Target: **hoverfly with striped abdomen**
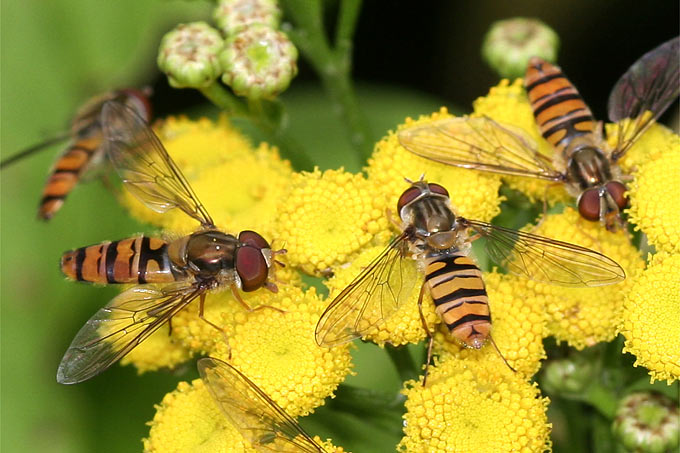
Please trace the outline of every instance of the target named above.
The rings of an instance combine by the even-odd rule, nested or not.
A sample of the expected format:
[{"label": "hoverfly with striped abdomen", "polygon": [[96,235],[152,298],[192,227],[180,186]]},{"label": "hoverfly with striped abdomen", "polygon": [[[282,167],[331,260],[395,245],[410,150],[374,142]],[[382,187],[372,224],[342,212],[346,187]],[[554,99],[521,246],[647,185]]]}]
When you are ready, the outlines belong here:
[{"label": "hoverfly with striped abdomen", "polygon": [[0,169],[16,161],[47,146],[65,139],[70,139],[69,145],[63,150],[50,170],[49,175],[44,187],[38,211],[38,217],[43,220],[49,220],[60,210],[64,203],[65,199],[83,177],[97,173],[105,164],[104,137],[100,116],[103,105],[108,101],[114,100],[123,103],[131,108],[146,121],[150,121],[151,115],[151,105],[148,97],[150,90],[121,89],[113,91],[91,98],[79,109],[72,121],[70,131],[65,134],[31,147],[4,160],[0,164]]},{"label": "hoverfly with striped abdomen", "polygon": [[[102,120],[107,154],[129,190],[148,207],[159,213],[177,207],[201,223],[201,228],[192,234],[170,241],[145,236],[141,236],[84,247],[64,253],[61,259],[61,269],[66,276],[73,280],[105,284],[140,284],[123,292],[95,314],[81,329],[64,355],[57,373],[58,382],[68,384],[84,381],[103,371],[130,351],[196,298],[200,298],[199,317],[218,329],[222,330],[203,317],[203,306],[207,292],[219,288],[231,288],[235,298],[250,310],[237,291],[253,291],[264,286],[275,293],[278,287],[268,279],[276,254],[286,250],[273,251],[265,239],[254,231],[243,231],[236,237],[218,230],[210,216],[155,134],[134,110],[120,102],[108,101],[102,107]],[[145,284],[161,284],[155,288]]]},{"label": "hoverfly with striped abdomen", "polygon": [[258,452],[291,452],[325,453],[327,451],[304,431],[302,427],[262,390],[240,371],[228,363],[217,359],[208,357],[199,360],[197,366],[202,379],[217,404],[232,424],[239,432]]},{"label": "hoverfly with striped abdomen", "polygon": [[536,57],[529,61],[525,79],[525,86],[536,122],[543,136],[555,149],[554,161],[539,153],[537,145],[528,135],[504,126],[488,118],[449,118],[401,130],[398,135],[401,145],[416,155],[449,165],[510,175],[532,177],[565,184],[569,193],[575,197],[580,216],[591,221],[600,221],[610,232],[623,224],[620,213],[627,203],[622,175],[617,162],[680,94],[680,38],[674,38],[647,53],[634,63],[615,85],[609,97],[608,110],[610,122],[618,122],[617,142],[612,150],[603,138],[601,128],[575,88],[558,67]]},{"label": "hoverfly with striped abdomen", "polygon": [[470,255],[471,241],[482,237],[486,242],[486,252],[493,261],[504,266],[511,272],[533,280],[571,287],[589,287],[613,284],[625,279],[625,272],[615,261],[595,251],[579,246],[458,216],[453,211],[447,190],[440,185],[421,180],[414,182],[403,192],[398,201],[397,210],[402,221],[402,232],[342,291],[333,300],[323,313],[316,327],[316,340],[319,345],[334,346],[362,336],[396,312],[409,296],[410,292],[401,287],[404,283],[402,260],[407,257],[415,259],[424,275],[424,282],[421,286],[418,304],[424,326],[430,339],[427,364],[430,358],[433,337],[427,328],[422,313],[422,301],[426,287],[430,293],[437,312],[452,336],[468,347],[480,349],[490,337],[491,321],[487,294],[480,269]]}]

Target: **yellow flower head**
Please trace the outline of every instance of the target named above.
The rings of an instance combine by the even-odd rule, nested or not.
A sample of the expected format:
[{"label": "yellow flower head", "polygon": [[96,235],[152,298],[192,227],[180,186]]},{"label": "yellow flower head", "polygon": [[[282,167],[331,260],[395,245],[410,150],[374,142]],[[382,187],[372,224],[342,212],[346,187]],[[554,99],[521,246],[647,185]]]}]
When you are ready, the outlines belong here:
[{"label": "yellow flower head", "polygon": [[[579,349],[613,339],[620,322],[624,296],[630,287],[630,281],[626,280],[618,284],[593,288],[570,288],[535,282],[527,282],[527,297],[546,307],[548,319],[548,331],[559,341],[565,341],[575,348]],[[641,269],[644,263],[637,250],[631,243],[626,232],[620,231],[613,233],[608,231],[598,223],[586,221],[573,208],[566,208],[562,214],[549,214],[539,227],[533,230],[532,233],[586,247],[602,253],[617,262],[625,271],[627,276],[633,275],[637,269]]]},{"label": "yellow flower head", "polygon": [[431,369],[426,388],[422,386],[422,382],[408,381],[403,392],[407,396],[404,435],[398,447],[402,451],[413,453],[456,452],[491,452],[496,453],[509,451],[538,452],[550,449],[549,435],[551,428],[546,415],[548,399],[542,398],[536,384],[529,383],[520,374],[511,372],[508,368],[491,362],[450,359]]},{"label": "yellow flower head", "polygon": [[[195,121],[182,117],[169,117],[156,127],[156,132],[168,152],[187,179],[202,203],[218,225],[233,233],[246,229],[254,229],[270,241],[275,233],[273,223],[277,213],[279,197],[286,191],[292,172],[290,163],[281,159],[277,150],[264,143],[254,149],[247,139],[223,116],[215,123],[205,118]],[[197,227],[196,221],[177,209],[161,214],[152,211],[143,205],[128,191],[123,191],[122,200],[134,216],[173,232],[185,234],[194,231]]]},{"label": "yellow flower head", "polygon": [[176,390],[166,395],[160,404],[156,406],[156,414],[150,424],[149,437],[143,440],[144,451],[150,453],[182,453],[186,452],[207,453],[250,453],[255,451],[243,438],[239,432],[232,426],[214,402],[210,394],[200,379],[196,379],[192,383],[180,382]]},{"label": "yellow flower head", "polygon": [[[640,164],[634,175],[634,180],[629,186],[629,194],[631,207],[628,211],[629,220],[640,230],[647,235],[650,244],[654,245],[657,249],[673,253],[680,253],[680,200],[678,196],[680,190],[680,138],[673,134],[673,139],[660,144],[656,149],[661,149],[665,151],[657,157]],[[649,135],[645,134],[643,139]]]},{"label": "yellow flower head", "polygon": [[[448,190],[453,208],[457,215],[488,222],[500,212],[499,205],[502,200],[498,193],[500,179],[498,175],[467,170],[450,166],[425,159],[409,152],[401,146],[397,136],[393,131],[378,142],[366,169],[373,197],[380,193],[386,196],[386,206],[398,221],[396,209],[398,198],[409,186],[404,177],[416,182],[423,174],[425,180],[439,184]],[[404,124],[399,126],[399,129],[451,117],[444,107],[439,111],[414,121],[408,117]]]},{"label": "yellow flower head", "polygon": [[[545,310],[543,305],[532,297],[526,297],[532,293],[527,287],[530,282],[510,276],[494,272],[483,274],[488,295],[492,321],[492,337],[503,356],[513,368],[523,375],[529,377],[535,374],[540,368],[540,361],[546,357],[542,339],[547,335]],[[434,351],[440,355],[440,360],[449,360],[449,356],[462,359],[467,359],[473,362],[489,360],[498,362],[502,367],[507,366],[499,359],[497,350],[489,343],[479,350],[467,348],[451,337],[446,328],[442,326],[435,336]]]},{"label": "yellow flower head", "polygon": [[289,414],[294,417],[310,413],[324,401],[345,378],[350,371],[351,361],[348,345],[331,348],[320,347],[316,344],[314,331],[324,305],[313,288],[305,292],[293,285],[281,285],[276,304],[283,312],[269,308],[248,312],[243,310],[224,312],[222,324],[233,326],[233,333],[228,334],[228,346],[221,340],[222,336],[214,328],[215,347],[210,355],[228,361],[251,379]]},{"label": "yellow flower head", "polygon": [[[383,347],[386,343],[396,346],[408,343],[417,343],[425,338],[426,333],[423,328],[417,305],[418,298],[424,279],[422,272],[418,271],[416,261],[407,257],[396,268],[403,270],[392,280],[403,282],[398,288],[394,286],[393,291],[407,292],[408,296],[405,302],[385,321],[369,329],[363,339],[373,341]],[[330,300],[339,293],[375,258],[383,251],[385,246],[381,245],[369,248],[364,251],[349,265],[336,269],[334,277],[326,281],[325,285],[330,289]],[[430,297],[427,291],[423,301],[423,310],[429,330],[432,331],[438,320]],[[376,310],[367,309],[363,315],[363,321],[368,325],[376,324],[383,317],[380,303],[376,303],[378,299],[370,305]]]},{"label": "yellow flower head", "polygon": [[[680,137],[671,130],[661,124],[653,123],[646,132],[637,139],[618,162],[619,165],[625,174],[631,174],[640,166],[648,161],[658,159],[663,155],[670,152],[677,152],[680,145]],[[617,146],[618,137],[620,133],[629,134],[634,130],[633,124],[635,120],[625,119],[618,123],[606,123],[605,128],[607,136],[607,142],[611,150]],[[651,114],[651,112],[646,112],[646,114]]]},{"label": "yellow flower head", "polygon": [[641,365],[649,369],[651,380],[666,380],[668,384],[680,378],[680,255],[661,253],[651,257],[648,267],[633,278],[632,288],[625,298],[623,313],[623,322],[620,330],[626,339],[624,350],[636,356],[635,366]]},{"label": "yellow flower head", "polygon": [[[487,96],[479,98],[473,102],[474,112],[472,116],[486,116],[506,126],[510,126],[520,129],[537,144],[539,152],[552,160],[555,155],[555,149],[542,136],[536,124],[531,106],[525,92],[522,79],[516,79],[512,84],[504,79],[496,86],[491,88]],[[511,187],[520,191],[527,195],[531,201],[541,200],[545,199],[547,189],[547,200],[550,205],[560,202],[568,202],[572,199],[561,184],[556,185],[546,181],[526,177],[504,176],[503,180]]]},{"label": "yellow flower head", "polygon": [[291,265],[299,267],[307,273],[319,275],[349,261],[365,246],[371,243],[378,233],[387,231],[387,219],[385,214],[383,198],[375,186],[361,175],[355,175],[342,170],[333,170],[296,173],[292,175],[292,181],[287,191],[287,195],[278,205],[279,233],[288,251],[288,259]]}]

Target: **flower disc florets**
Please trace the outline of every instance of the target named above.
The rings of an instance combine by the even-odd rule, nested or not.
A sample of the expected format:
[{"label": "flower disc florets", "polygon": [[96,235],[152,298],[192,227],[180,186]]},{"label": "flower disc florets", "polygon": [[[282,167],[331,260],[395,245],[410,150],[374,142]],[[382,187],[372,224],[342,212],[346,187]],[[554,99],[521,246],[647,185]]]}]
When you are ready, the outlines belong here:
[{"label": "flower disc florets", "polygon": [[[500,185],[500,179],[498,175],[467,170],[450,166],[422,158],[404,149],[399,142],[397,134],[391,132],[378,142],[366,168],[368,179],[374,187],[374,192],[385,194],[387,207],[398,222],[397,201],[402,193],[409,186],[404,177],[416,182],[423,174],[425,180],[442,185],[449,193],[454,212],[461,216],[485,221],[489,221],[499,213],[501,198],[498,193]],[[451,117],[446,109],[442,108],[439,112],[414,120],[407,118],[404,124],[397,127],[400,129]]]},{"label": "flower disc florets", "polygon": [[549,399],[542,398],[537,385],[529,383],[519,374],[491,362],[450,359],[432,368],[425,388],[421,382],[407,381],[403,393],[407,395],[404,434],[397,449],[411,453],[462,452],[496,453],[515,451],[540,452],[550,448],[549,437],[551,426],[547,421],[546,411]]},{"label": "flower disc florets", "polygon": [[202,88],[211,84],[223,72],[218,59],[218,55],[224,44],[223,39],[219,32],[204,22],[200,21],[187,24],[181,24],[164,36],[160,45],[157,63],[162,72],[167,74],[170,85],[176,88]]},{"label": "flower disc florets", "polygon": [[626,296],[623,308],[623,322],[620,330],[626,339],[624,350],[636,356],[635,366],[642,365],[648,369],[652,380],[666,380],[669,384],[680,378],[680,255],[661,253],[652,257],[647,268],[632,279],[632,288]]},{"label": "flower disc florets", "polygon": [[297,72],[297,61],[298,53],[295,47],[285,34],[266,25],[254,24],[241,30],[227,39],[224,48],[219,57],[223,70],[222,81],[231,87],[237,95],[258,99],[273,97],[286,89]]},{"label": "flower disc florets", "polygon": [[219,0],[217,5],[213,13],[213,16],[218,25],[227,36],[234,34],[244,27],[254,24],[260,24],[265,25],[274,29],[278,28],[281,17],[281,13],[276,0]]}]

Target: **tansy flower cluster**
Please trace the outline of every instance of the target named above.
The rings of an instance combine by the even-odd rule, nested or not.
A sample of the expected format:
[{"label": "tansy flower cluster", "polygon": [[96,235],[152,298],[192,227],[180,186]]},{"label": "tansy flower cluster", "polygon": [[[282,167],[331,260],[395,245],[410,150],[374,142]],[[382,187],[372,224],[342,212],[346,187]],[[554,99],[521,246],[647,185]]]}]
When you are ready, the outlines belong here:
[{"label": "tansy flower cluster", "polygon": [[[546,191],[541,182],[459,169],[422,159],[403,149],[394,131],[379,141],[363,173],[353,174],[342,169],[296,173],[274,147],[264,144],[254,147],[222,116],[216,122],[176,117],[155,124],[155,130],[219,226],[232,233],[253,228],[288,254],[277,256],[287,267],[274,266],[278,293],[262,290],[240,294],[251,310],[247,310],[227,291],[208,293],[204,316],[223,330],[218,330],[199,319],[197,303],[173,317],[171,332],[163,328],[125,358],[142,372],[172,366],[198,355],[209,355],[229,362],[252,380],[292,417],[311,414],[353,370],[349,346],[319,347],[314,340],[316,324],[326,305],[382,251],[398,231],[396,201],[409,184],[404,178],[416,181],[422,176],[449,189],[453,211],[467,218],[490,222],[500,211],[502,181],[539,201]],[[532,282],[489,268],[483,273],[492,311],[494,347],[489,344],[478,350],[466,349],[455,342],[441,325],[426,290],[422,307],[425,326],[434,336],[435,363],[430,366],[426,387],[421,380],[405,382],[404,436],[398,449],[411,452],[450,451],[549,451],[551,428],[546,413],[548,401],[532,381],[546,356],[542,341],[549,336],[579,349],[610,340],[620,331],[627,338],[626,347],[655,379],[676,380],[680,374],[678,255],[673,247],[680,240],[667,203],[659,201],[673,188],[672,173],[680,170],[677,136],[656,125],[636,144],[635,153],[649,152],[644,147],[667,147],[660,165],[643,162],[635,168],[630,189],[630,218],[663,253],[650,256],[647,266],[625,230],[613,233],[582,219],[571,206],[547,215],[538,225],[526,225],[526,231],[598,250],[618,262],[629,277],[623,284],[601,288],[573,289]],[[144,446],[147,451],[251,451],[247,441],[233,429],[211,401],[203,383],[182,383],[159,404]],[[427,337],[417,306],[423,275],[415,260],[403,260],[402,290],[408,292],[406,301],[388,321],[376,325],[364,338],[381,346],[418,343]],[[538,132],[520,83],[503,82],[475,102],[475,115],[485,115],[531,134],[547,156],[551,151]],[[121,199],[134,215],[163,229],[167,235],[187,234],[196,228],[195,221],[181,213],[153,214],[125,193]],[[326,297],[302,283],[302,274],[321,277],[330,294]],[[451,116],[444,109],[416,120],[407,119],[397,130]],[[569,199],[560,188],[548,196],[552,205]]]}]

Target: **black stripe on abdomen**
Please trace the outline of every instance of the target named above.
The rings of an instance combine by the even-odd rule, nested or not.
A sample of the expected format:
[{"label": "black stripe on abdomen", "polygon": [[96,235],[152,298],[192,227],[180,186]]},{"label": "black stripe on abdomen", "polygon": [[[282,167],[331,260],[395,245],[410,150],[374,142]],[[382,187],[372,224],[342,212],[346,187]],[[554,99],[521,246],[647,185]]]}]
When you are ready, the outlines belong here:
[{"label": "black stripe on abdomen", "polygon": [[477,321],[482,321],[491,322],[491,317],[488,315],[468,314],[463,316],[454,322],[450,324],[447,323],[447,327],[451,330],[453,330],[459,326],[468,322]]}]

